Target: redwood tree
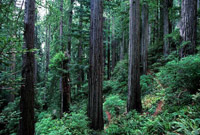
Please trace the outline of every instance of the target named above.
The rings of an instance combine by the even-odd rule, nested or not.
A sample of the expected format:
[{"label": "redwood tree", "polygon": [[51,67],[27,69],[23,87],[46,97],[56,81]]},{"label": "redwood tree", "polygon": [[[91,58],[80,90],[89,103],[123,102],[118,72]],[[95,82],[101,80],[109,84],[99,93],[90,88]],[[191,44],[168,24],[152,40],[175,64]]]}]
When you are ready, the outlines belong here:
[{"label": "redwood tree", "polygon": [[24,47],[23,45],[24,52],[22,57],[23,61],[22,74],[22,82],[20,94],[21,94],[20,105],[20,110],[21,112],[20,117],[21,115],[20,123],[20,127],[19,134],[22,135],[34,135],[35,129],[34,122],[34,75],[35,69],[34,71],[35,63],[35,59],[33,50],[34,48],[34,39],[35,11],[35,0],[26,0],[25,6],[25,10],[24,29]]},{"label": "redwood tree", "polygon": [[129,34],[129,57],[129,66],[128,85],[128,96],[127,111],[130,111],[134,109],[139,112],[143,111],[142,110],[141,99],[140,80],[140,0],[130,0],[130,15]]},{"label": "redwood tree", "polygon": [[90,41],[90,48],[89,65],[90,63],[89,72],[89,97],[88,112],[88,116],[91,121],[90,127],[95,130],[102,130],[104,126],[103,122],[103,118],[102,93],[103,70],[103,6],[102,8],[103,0],[91,0],[91,12]]},{"label": "redwood tree", "polygon": [[191,54],[195,54],[196,50],[196,46],[197,28],[197,0],[182,0],[181,11],[181,23],[180,34],[184,43],[184,41],[188,41],[188,43],[183,46],[181,50],[181,57],[184,57]]},{"label": "redwood tree", "polygon": [[142,14],[141,19],[142,17],[142,32],[141,36],[142,34],[141,41],[141,54],[142,68],[143,74],[146,74],[147,72],[147,62],[148,52],[149,36],[149,29],[148,14],[148,7],[147,3],[144,3],[142,7]]}]

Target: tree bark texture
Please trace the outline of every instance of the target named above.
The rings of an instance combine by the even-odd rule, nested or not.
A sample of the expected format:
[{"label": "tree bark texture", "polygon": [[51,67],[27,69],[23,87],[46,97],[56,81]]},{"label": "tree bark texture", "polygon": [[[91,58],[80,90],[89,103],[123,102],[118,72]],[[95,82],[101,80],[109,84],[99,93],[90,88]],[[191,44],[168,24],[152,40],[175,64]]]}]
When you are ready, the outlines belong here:
[{"label": "tree bark texture", "polygon": [[25,8],[24,31],[24,44],[23,49],[25,49],[26,50],[22,57],[23,61],[22,74],[22,82],[20,94],[21,94],[20,105],[20,110],[21,112],[20,117],[21,115],[20,124],[20,129],[19,134],[22,135],[34,135],[35,131],[35,129],[34,122],[35,124],[34,117],[34,72],[35,72],[34,68],[35,64],[35,60],[34,53],[32,49],[34,49],[34,37],[35,9],[35,0],[26,0]]},{"label": "tree bark texture", "polygon": [[[62,112],[65,113],[69,113],[69,111],[71,100],[71,95],[70,78],[70,74],[68,70],[69,70],[70,57],[71,51],[71,32],[72,18],[73,12],[72,14],[73,2],[75,0],[71,0],[70,6],[69,19],[69,29],[68,42],[68,46],[66,47],[65,56],[65,60],[64,58],[62,65],[63,65],[63,69],[67,72],[62,73],[62,91],[63,89],[62,98]],[[63,5],[63,0],[61,4],[61,8]],[[62,37],[61,38],[62,40]]]},{"label": "tree bark texture", "polygon": [[181,23],[180,34],[184,43],[184,41],[188,41],[191,42],[181,48],[181,57],[184,57],[188,55],[195,54],[196,50],[196,46],[197,28],[197,0],[182,0],[181,11]]},{"label": "tree bark texture", "polygon": [[143,74],[147,74],[147,64],[148,52],[149,36],[149,30],[148,15],[148,6],[145,2],[145,4],[143,4],[142,11],[142,32],[141,36],[142,34],[141,41],[141,56],[142,68]]},{"label": "tree bark texture", "polygon": [[[109,33],[108,31],[107,35],[107,80],[110,80],[110,73],[111,75],[110,71],[111,73],[110,68],[110,48],[111,38]],[[108,18],[107,21],[108,19],[107,23],[108,21],[108,25],[107,28],[109,32],[110,31],[110,21]]]},{"label": "tree bark texture", "polygon": [[164,30],[164,43],[163,52],[165,57],[169,55],[170,51],[170,42],[168,38],[166,38],[166,34],[167,35],[171,33],[171,23],[169,17],[169,9],[172,8],[173,2],[173,0],[164,0],[163,3],[163,16],[164,28],[163,32]]},{"label": "tree bark texture", "polygon": [[89,61],[90,65],[89,70],[89,97],[88,112],[88,116],[91,121],[90,127],[95,130],[102,130],[104,126],[103,119],[102,92],[103,71],[103,6],[102,8],[103,0],[91,0],[91,17],[90,36],[90,56]]},{"label": "tree bark texture", "polygon": [[141,99],[140,80],[140,0],[130,0],[130,15],[129,34],[129,38],[130,42],[129,47],[129,67],[128,86],[128,95],[127,110],[128,112],[134,109],[139,112],[143,111],[142,110]]},{"label": "tree bark texture", "polygon": [[70,89],[71,91],[70,85],[70,81],[69,77],[70,75],[68,69],[69,71],[69,69],[68,65],[70,60],[69,61],[69,56],[66,52],[65,56],[66,56],[65,60],[63,60],[63,69],[67,71],[64,73],[63,72],[62,79],[62,85],[63,95],[62,93],[63,99],[63,103],[62,101],[63,107],[63,113],[69,113],[69,111],[71,100],[71,93]]}]

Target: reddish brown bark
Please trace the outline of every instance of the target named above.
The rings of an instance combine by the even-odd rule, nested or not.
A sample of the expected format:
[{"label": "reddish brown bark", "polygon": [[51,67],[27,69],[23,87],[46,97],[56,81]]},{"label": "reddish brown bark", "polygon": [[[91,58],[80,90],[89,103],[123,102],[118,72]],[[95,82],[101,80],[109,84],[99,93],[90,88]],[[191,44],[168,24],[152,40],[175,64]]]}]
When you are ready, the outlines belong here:
[{"label": "reddish brown bark", "polygon": [[140,80],[140,0],[130,0],[130,13],[129,36],[130,41],[129,48],[129,67],[128,86],[128,95],[127,110],[128,112],[134,109],[139,112],[143,111],[142,110],[141,99]]},{"label": "reddish brown bark", "polygon": [[182,0],[181,11],[181,23],[180,34],[182,38],[183,42],[189,41],[189,43],[183,46],[180,53],[181,57],[184,57],[191,54],[195,54],[196,52],[196,46],[197,28],[197,0]]},{"label": "reddish brown bark", "polygon": [[24,44],[23,49],[27,50],[26,51],[23,55],[22,57],[23,61],[22,74],[22,82],[20,94],[21,94],[20,105],[20,110],[21,112],[20,117],[21,115],[20,123],[20,127],[19,134],[22,135],[34,135],[35,131],[35,129],[34,122],[35,124],[34,117],[34,76],[35,68],[34,70],[35,62],[34,52],[31,50],[34,49],[34,39],[35,11],[35,0],[26,0],[25,9],[25,13],[24,26],[25,24],[24,31]]},{"label": "reddish brown bark", "polygon": [[103,0],[91,0],[91,17],[90,36],[90,54],[89,61],[90,65],[89,70],[89,97],[88,112],[88,116],[91,122],[90,127],[95,130],[102,130],[104,126],[103,119],[103,105],[102,92],[103,72]]}]

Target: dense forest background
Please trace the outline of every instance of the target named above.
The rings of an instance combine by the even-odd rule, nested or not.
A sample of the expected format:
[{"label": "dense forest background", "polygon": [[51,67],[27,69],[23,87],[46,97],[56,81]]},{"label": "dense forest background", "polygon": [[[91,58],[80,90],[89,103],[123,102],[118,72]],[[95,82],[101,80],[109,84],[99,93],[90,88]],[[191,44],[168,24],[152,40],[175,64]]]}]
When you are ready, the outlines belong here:
[{"label": "dense forest background", "polygon": [[7,135],[87,135],[91,134],[126,135],[200,135],[200,129],[200,17],[199,0],[0,0],[0,135]]}]

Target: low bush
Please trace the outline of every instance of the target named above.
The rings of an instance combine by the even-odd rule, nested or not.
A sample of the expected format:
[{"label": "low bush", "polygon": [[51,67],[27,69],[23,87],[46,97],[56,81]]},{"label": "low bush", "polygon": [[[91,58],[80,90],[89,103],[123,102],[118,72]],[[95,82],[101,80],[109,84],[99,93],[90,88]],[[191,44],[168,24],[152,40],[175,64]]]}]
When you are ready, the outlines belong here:
[{"label": "low bush", "polygon": [[4,134],[3,135],[7,134],[12,135],[16,135],[18,128],[18,126],[20,118],[20,113],[18,108],[19,104],[19,98],[16,98],[14,102],[10,102],[2,111],[0,114],[0,125],[3,130],[0,130],[0,134]]},{"label": "low bush", "polygon": [[193,93],[197,92],[197,91],[200,87],[200,55],[195,55],[197,56],[189,56],[184,58],[179,61],[175,61],[175,60],[168,63],[163,67],[161,68],[159,73],[158,76],[161,81],[161,82],[165,87],[169,87],[174,91],[179,90],[177,89],[183,90],[187,90]]},{"label": "low bush", "polygon": [[148,94],[153,91],[155,87],[154,84],[153,76],[151,75],[142,75],[140,78],[140,83],[142,94],[143,96]]},{"label": "low bush", "polygon": [[73,135],[86,135],[90,134],[91,130],[88,127],[89,122],[85,112],[83,111],[81,111],[78,113],[64,114],[63,118],[61,119],[53,119],[50,114],[46,113],[41,113],[42,116],[38,116],[41,118],[39,122],[36,123],[36,135]]},{"label": "low bush", "polygon": [[118,114],[118,115],[123,113],[124,111],[125,113],[125,103],[126,103],[125,101],[121,99],[119,95],[111,95],[107,97],[105,102],[103,103],[103,107],[105,111],[109,111],[109,114],[110,112],[112,116],[114,116]]},{"label": "low bush", "polygon": [[127,96],[128,84],[128,60],[126,59],[124,60],[123,60],[119,62],[118,63],[115,68],[113,72],[112,71],[112,76],[110,80],[106,81],[104,81],[103,89],[104,95],[107,94],[109,95],[111,93],[115,94],[119,94],[123,95],[123,98],[126,94]]}]

